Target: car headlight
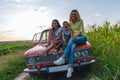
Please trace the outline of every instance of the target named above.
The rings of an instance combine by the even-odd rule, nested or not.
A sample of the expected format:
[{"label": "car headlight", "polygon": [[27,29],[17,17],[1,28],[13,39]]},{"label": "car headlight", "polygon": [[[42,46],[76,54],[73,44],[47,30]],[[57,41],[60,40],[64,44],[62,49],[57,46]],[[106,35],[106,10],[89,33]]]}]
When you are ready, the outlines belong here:
[{"label": "car headlight", "polygon": [[32,57],[28,59],[28,64],[34,64],[35,63],[35,59]]},{"label": "car headlight", "polygon": [[81,56],[81,52],[77,51],[75,53],[75,57],[78,58]]},{"label": "car headlight", "polygon": [[85,57],[89,56],[88,55],[88,51],[86,50],[82,52],[82,56]]}]

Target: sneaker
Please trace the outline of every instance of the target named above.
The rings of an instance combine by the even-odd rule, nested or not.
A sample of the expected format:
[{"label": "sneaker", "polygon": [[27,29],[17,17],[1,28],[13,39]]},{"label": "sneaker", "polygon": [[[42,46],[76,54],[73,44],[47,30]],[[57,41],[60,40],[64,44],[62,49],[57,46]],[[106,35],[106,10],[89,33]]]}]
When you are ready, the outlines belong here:
[{"label": "sneaker", "polygon": [[59,58],[59,59],[53,62],[54,64],[59,65],[64,64],[65,63],[65,59],[62,57]]},{"label": "sneaker", "polygon": [[72,75],[73,71],[74,71],[72,67],[68,67],[67,73],[66,77],[67,75],[67,78],[70,78]]}]

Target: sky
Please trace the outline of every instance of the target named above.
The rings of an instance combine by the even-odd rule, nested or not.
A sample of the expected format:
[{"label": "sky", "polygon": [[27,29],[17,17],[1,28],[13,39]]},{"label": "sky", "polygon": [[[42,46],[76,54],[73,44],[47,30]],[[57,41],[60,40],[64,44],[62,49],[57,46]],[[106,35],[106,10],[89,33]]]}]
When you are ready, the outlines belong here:
[{"label": "sky", "polygon": [[103,25],[105,21],[109,21],[111,24],[115,24],[120,22],[120,0],[0,0],[0,41],[4,41],[19,40],[31,40],[34,34],[43,30],[51,27],[51,23],[53,19],[58,19],[61,25],[63,21],[68,21],[69,19],[69,15],[72,9],[76,9],[79,11],[80,15],[84,22],[84,26],[87,27],[88,25],[92,25],[94,24],[99,25]]}]

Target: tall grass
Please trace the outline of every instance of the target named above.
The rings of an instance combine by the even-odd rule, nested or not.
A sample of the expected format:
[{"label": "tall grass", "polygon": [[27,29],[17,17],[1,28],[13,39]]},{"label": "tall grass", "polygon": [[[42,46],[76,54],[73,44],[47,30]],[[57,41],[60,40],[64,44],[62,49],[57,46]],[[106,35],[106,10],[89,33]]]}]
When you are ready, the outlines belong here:
[{"label": "tall grass", "polygon": [[[0,42],[3,44],[0,44],[0,54],[2,54],[0,57],[0,80],[13,80],[13,78],[17,76],[20,72],[22,72],[26,65],[25,64],[23,57],[24,52],[29,48],[30,44],[29,43],[31,42],[10,42],[4,43],[6,42]],[[4,52],[6,52],[7,55],[6,56]]]},{"label": "tall grass", "polygon": [[13,78],[19,74],[21,72],[22,72],[25,67],[25,63],[23,57],[23,55],[24,51],[20,51],[15,54],[13,54],[5,55],[0,57],[0,80],[13,80]]},{"label": "tall grass", "polygon": [[107,22],[102,26],[97,27],[97,28],[93,26],[90,28],[92,28],[91,30],[93,31],[89,32],[88,31],[87,37],[88,35],[88,39],[93,47],[93,53],[95,56],[97,61],[94,65],[92,70],[93,70],[94,73],[102,79],[105,80],[120,80],[120,26],[110,26],[110,24],[111,23]]}]

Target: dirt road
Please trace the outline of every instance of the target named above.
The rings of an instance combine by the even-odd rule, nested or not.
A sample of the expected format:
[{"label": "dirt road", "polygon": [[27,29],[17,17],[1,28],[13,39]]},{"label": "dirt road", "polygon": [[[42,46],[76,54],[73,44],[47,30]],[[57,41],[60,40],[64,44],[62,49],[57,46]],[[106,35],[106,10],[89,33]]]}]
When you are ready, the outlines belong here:
[{"label": "dirt road", "polygon": [[20,73],[16,78],[15,76],[14,80],[24,80],[28,78],[29,78],[29,74],[27,73],[21,72],[23,73]]}]

